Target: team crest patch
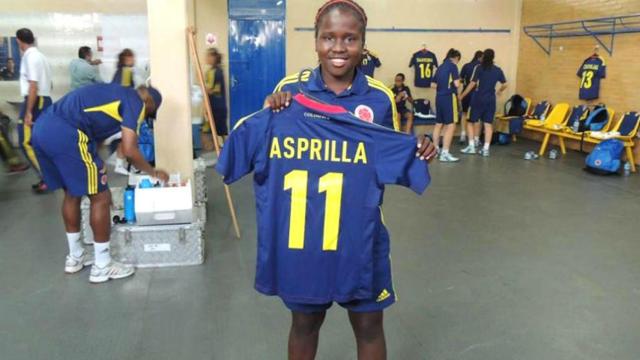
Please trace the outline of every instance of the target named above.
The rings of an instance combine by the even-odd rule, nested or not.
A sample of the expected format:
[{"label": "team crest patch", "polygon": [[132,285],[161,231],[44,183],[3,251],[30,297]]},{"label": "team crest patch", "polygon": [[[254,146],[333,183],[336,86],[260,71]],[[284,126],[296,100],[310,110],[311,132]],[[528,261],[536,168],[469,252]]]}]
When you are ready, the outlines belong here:
[{"label": "team crest patch", "polygon": [[108,180],[108,176],[105,174],[101,176],[101,183],[102,185],[106,185]]},{"label": "team crest patch", "polygon": [[360,119],[364,121],[369,123],[373,123],[374,119],[374,115],[373,110],[369,107],[365,105],[359,105],[355,110],[355,115]]},{"label": "team crest patch", "polygon": [[601,166],[602,162],[602,160],[600,159],[598,159],[594,162],[596,166]]}]

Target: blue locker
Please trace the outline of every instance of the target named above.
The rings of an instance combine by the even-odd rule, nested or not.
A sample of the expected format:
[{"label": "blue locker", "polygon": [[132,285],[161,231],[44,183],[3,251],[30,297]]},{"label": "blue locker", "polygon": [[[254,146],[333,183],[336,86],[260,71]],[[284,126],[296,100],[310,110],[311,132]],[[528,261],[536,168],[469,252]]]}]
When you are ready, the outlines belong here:
[{"label": "blue locker", "polygon": [[285,0],[261,0],[257,1],[239,0],[229,0],[229,53],[230,87],[230,115],[231,128],[241,118],[262,108],[265,98],[285,75]]}]

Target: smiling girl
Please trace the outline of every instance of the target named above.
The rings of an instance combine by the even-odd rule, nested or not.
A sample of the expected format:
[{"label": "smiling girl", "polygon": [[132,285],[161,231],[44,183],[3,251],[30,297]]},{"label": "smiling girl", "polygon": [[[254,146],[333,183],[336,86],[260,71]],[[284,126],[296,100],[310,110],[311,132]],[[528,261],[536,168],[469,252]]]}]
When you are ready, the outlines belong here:
[{"label": "smiling girl", "polygon": [[[328,103],[342,106],[364,121],[375,123],[399,131],[398,117],[393,93],[382,83],[365,75],[358,69],[365,47],[367,17],[364,9],[352,0],[329,0],[318,10],[315,21],[315,47],[320,65],[309,74],[294,74],[283,79],[276,87],[274,93],[267,97],[264,104],[277,112],[289,106],[293,95],[302,89],[315,98]],[[382,225],[373,250],[373,285],[375,297],[368,299],[356,299],[339,305],[348,310],[350,320],[356,339],[359,359],[386,359],[386,347],[383,326],[383,310],[395,302],[395,293],[392,285],[389,252],[389,236]],[[293,314],[289,338],[289,359],[313,359],[317,351],[320,328],[324,320],[327,310],[332,304],[311,304],[284,302]],[[428,161],[435,155],[435,148],[428,138],[423,138],[419,143],[416,155]]]}]

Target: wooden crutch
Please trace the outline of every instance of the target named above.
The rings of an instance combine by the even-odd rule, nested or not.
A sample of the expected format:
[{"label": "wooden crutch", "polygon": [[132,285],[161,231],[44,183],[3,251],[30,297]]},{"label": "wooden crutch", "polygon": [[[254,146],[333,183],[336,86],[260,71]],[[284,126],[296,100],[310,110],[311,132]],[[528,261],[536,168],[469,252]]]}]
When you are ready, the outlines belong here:
[{"label": "wooden crutch", "polygon": [[[195,39],[195,28],[191,26],[187,28],[187,35],[190,52],[195,68],[196,73],[198,77],[198,81],[204,98],[203,102],[205,106],[205,114],[210,126],[213,139],[215,151],[219,159],[220,153],[220,147],[218,141],[218,133],[215,124],[210,102],[208,100],[204,77],[202,70],[200,61],[197,53]],[[230,190],[228,185],[224,184],[224,187],[228,205],[234,228],[237,237],[240,238],[240,230],[237,219],[234,205],[232,199]]]}]

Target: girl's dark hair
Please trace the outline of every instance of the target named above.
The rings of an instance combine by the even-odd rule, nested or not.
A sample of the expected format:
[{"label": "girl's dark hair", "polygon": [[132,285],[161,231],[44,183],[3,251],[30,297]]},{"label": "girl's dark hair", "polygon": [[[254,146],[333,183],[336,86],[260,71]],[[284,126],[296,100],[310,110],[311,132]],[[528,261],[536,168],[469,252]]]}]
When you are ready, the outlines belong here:
[{"label": "girl's dark hair", "polygon": [[494,64],[495,53],[493,49],[486,49],[483,53],[482,66],[485,70],[493,66]]},{"label": "girl's dark hair", "polygon": [[461,56],[461,54],[459,50],[452,48],[448,51],[446,58],[460,58]]},{"label": "girl's dark hair", "polygon": [[217,59],[217,63],[219,66],[222,62],[222,54],[215,48],[210,48],[208,49],[207,50],[207,54],[208,56],[212,56]]},{"label": "girl's dark hair", "polygon": [[316,15],[315,24],[315,37],[317,38],[319,30],[319,25],[323,17],[332,10],[337,9],[350,11],[354,16],[361,24],[362,33],[362,37],[363,43],[365,43],[366,35],[366,30],[368,19],[366,14],[363,8],[353,0],[329,0],[321,7],[319,9]]},{"label": "girl's dark hair", "polygon": [[401,77],[404,82],[405,79],[405,75],[403,73],[400,73],[396,74],[396,77]]},{"label": "girl's dark hair", "polygon": [[129,48],[125,48],[119,53],[118,58],[117,68],[121,68],[124,66],[125,58],[134,56],[134,52],[130,49]]},{"label": "girl's dark hair", "polygon": [[483,51],[479,50],[475,52],[473,60],[478,61],[482,56],[483,58]]}]

